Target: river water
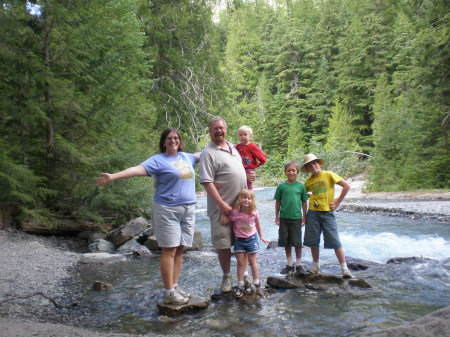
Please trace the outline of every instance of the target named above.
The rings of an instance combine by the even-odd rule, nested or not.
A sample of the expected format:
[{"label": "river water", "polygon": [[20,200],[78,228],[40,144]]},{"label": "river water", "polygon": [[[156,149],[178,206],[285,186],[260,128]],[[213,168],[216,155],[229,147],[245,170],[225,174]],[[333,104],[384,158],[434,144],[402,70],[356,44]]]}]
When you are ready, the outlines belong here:
[{"label": "river water", "polygon": [[[168,319],[159,315],[156,303],[162,296],[162,283],[159,275],[159,256],[105,265],[80,265],[81,287],[86,290],[81,299],[82,309],[85,314],[79,323],[84,327],[97,330],[139,334],[154,333],[163,335],[230,336],[349,336],[357,333],[404,324],[450,304],[450,227],[448,223],[425,220],[409,220],[403,218],[336,212],[341,240],[347,256],[374,262],[367,270],[353,272],[355,277],[362,278],[372,285],[372,289],[354,289],[344,290],[340,293],[328,292],[305,292],[297,289],[279,291],[255,302],[233,301],[211,302],[207,310],[199,313]],[[221,274],[216,254],[209,249],[198,252],[189,252],[185,256],[180,285],[195,295],[209,298],[220,284]],[[274,188],[255,190],[265,238],[272,241],[277,240],[277,227],[274,223]],[[263,249],[258,255],[261,279],[264,285],[268,276],[276,274],[285,265],[284,249]],[[196,226],[202,232],[204,245],[210,245],[209,220],[206,215],[206,197],[198,197]],[[321,250],[321,273],[341,275],[333,250]],[[423,257],[422,263],[385,264],[390,257]],[[91,290],[92,284],[97,279],[114,285],[113,291],[99,292]],[[305,248],[303,252],[303,261],[307,267],[311,261],[309,249]],[[236,262],[233,257],[232,269],[235,274]]]}]

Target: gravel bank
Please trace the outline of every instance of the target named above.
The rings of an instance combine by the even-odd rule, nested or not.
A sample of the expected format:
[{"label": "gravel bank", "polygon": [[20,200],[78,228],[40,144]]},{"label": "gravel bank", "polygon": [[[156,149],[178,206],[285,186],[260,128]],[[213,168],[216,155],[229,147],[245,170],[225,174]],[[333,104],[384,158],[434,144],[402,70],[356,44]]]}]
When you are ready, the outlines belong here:
[{"label": "gravel bank", "polygon": [[[0,305],[0,317],[32,319],[40,321],[56,320],[62,322],[66,322],[71,320],[69,313],[65,307],[73,306],[73,298],[77,288],[76,281],[73,276],[72,269],[78,261],[80,254],[75,251],[86,244],[75,239],[68,239],[52,237],[34,236],[15,230],[0,230],[0,263],[1,267],[0,280],[0,302],[8,301]],[[25,299],[19,299],[22,297],[30,297]],[[55,304],[61,307],[56,308]]]},{"label": "gravel bank", "polygon": [[[437,191],[435,192],[424,192],[420,191],[408,192],[387,192],[363,193],[365,182],[362,177],[357,177],[348,181],[352,187],[341,205],[340,211],[373,214],[373,213],[391,216],[407,217],[411,219],[425,219],[441,221],[450,223],[450,192]],[[339,195],[341,188],[337,186],[335,196]]]},{"label": "gravel bank", "polygon": [[63,337],[89,337],[93,336],[106,337],[128,337],[136,335],[124,334],[102,333],[76,328],[78,311],[76,300],[76,295],[78,290],[76,273],[73,272],[75,266],[78,262],[81,255],[80,251],[86,246],[85,242],[72,238],[50,237],[30,235],[16,230],[6,229],[0,231],[0,337]]}]

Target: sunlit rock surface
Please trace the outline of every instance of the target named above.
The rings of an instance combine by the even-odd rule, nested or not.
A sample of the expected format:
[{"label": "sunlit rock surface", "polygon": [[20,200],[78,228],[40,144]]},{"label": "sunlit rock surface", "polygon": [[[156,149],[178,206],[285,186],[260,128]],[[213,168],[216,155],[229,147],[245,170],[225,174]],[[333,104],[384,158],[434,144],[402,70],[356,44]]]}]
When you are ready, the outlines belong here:
[{"label": "sunlit rock surface", "polygon": [[209,304],[209,300],[201,297],[196,296],[192,296],[186,304],[177,305],[173,304],[165,304],[163,298],[157,302],[157,306],[159,310],[162,315],[171,316],[175,316],[183,314],[199,312],[207,308]]}]

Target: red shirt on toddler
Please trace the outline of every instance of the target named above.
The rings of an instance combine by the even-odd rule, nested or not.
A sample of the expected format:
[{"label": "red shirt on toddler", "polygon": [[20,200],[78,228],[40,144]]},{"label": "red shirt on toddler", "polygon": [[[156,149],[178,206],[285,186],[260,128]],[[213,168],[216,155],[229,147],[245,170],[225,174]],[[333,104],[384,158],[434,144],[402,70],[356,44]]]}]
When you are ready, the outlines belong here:
[{"label": "red shirt on toddler", "polygon": [[264,164],[268,160],[265,154],[258,146],[253,143],[248,143],[247,145],[237,144],[236,148],[241,156],[243,164],[246,169],[254,169]]}]

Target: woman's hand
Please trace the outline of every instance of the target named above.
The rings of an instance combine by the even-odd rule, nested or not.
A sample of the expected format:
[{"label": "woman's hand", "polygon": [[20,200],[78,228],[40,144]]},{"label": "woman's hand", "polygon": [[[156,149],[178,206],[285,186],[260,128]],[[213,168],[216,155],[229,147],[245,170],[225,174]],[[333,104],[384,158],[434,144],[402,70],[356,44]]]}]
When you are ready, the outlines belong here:
[{"label": "woman's hand", "polygon": [[103,186],[112,181],[113,181],[112,175],[108,173],[102,173],[101,172],[100,177],[96,178],[96,184],[99,186]]}]

